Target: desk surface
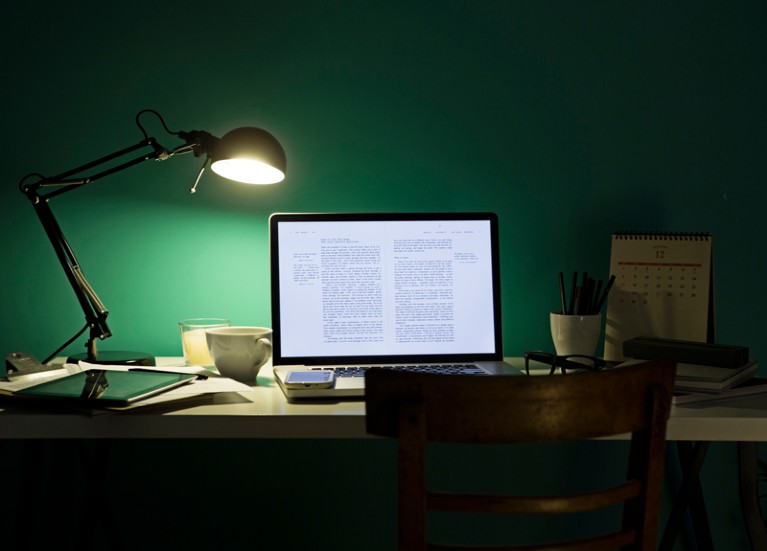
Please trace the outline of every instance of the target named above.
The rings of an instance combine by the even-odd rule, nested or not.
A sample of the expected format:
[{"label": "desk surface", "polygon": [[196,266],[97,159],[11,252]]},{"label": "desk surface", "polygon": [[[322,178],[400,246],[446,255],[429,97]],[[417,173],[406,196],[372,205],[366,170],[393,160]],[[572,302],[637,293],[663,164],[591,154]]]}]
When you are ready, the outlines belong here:
[{"label": "desk surface", "polygon": [[[128,412],[108,413],[92,416],[55,412],[43,412],[14,408],[0,409],[0,438],[297,438],[369,438],[365,430],[364,401],[289,403],[271,378],[271,366],[267,365],[259,373],[258,384],[246,392],[219,394],[172,409],[155,407],[141,408]],[[667,433],[669,440],[716,441],[767,441],[767,396],[753,396],[717,402],[673,407]],[[161,365],[179,365],[180,358],[157,359]],[[511,358],[513,364],[519,360]]]}]

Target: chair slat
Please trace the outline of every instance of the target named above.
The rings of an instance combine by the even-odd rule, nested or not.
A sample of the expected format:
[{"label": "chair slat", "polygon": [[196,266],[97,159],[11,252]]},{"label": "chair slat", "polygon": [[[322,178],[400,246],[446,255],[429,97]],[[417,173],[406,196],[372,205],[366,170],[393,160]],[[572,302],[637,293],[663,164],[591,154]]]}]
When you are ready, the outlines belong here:
[{"label": "chair slat", "polygon": [[557,514],[576,513],[601,509],[627,501],[640,495],[641,483],[636,480],[605,490],[562,496],[514,496],[463,494],[427,492],[427,506],[429,510],[456,512],[480,512],[500,514]]}]

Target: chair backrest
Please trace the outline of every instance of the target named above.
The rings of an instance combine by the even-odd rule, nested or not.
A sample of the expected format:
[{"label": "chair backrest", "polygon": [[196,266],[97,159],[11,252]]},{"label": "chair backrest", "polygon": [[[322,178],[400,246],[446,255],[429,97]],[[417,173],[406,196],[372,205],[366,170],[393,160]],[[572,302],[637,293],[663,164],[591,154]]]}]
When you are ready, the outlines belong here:
[{"label": "chair backrest", "polygon": [[[647,550],[656,548],[662,487],[666,427],[671,405],[675,365],[672,360],[660,360],[597,372],[569,374],[562,376],[495,376],[483,377],[434,375],[385,370],[369,370],[366,376],[366,423],[368,433],[398,439],[399,494],[399,532],[400,550],[438,549],[427,542],[427,511],[476,512],[510,514],[563,514],[592,511],[623,504],[622,526],[610,532],[579,540],[567,550],[632,549]],[[573,441],[630,433],[631,439],[625,483],[584,493],[553,496],[485,496],[437,493],[429,490],[426,483],[426,454],[428,442],[485,443],[544,443]],[[527,545],[524,549],[561,549],[551,542],[535,547]]]}]

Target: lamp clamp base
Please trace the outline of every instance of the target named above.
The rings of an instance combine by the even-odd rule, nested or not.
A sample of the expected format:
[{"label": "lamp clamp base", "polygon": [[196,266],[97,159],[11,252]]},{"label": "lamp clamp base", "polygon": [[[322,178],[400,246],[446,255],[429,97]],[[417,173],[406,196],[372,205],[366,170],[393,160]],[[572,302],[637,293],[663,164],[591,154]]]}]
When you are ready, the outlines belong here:
[{"label": "lamp clamp base", "polygon": [[53,375],[55,372],[65,370],[61,365],[44,365],[31,355],[23,352],[11,352],[6,355],[6,378],[11,381],[27,378],[32,378]]}]

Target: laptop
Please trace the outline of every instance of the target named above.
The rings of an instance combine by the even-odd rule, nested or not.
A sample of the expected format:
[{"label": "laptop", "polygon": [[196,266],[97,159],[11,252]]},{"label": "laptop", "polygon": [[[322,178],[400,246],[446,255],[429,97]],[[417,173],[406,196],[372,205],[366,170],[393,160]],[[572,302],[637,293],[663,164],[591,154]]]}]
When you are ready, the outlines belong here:
[{"label": "laptop", "polygon": [[316,398],[364,398],[365,371],[378,368],[424,370],[472,375],[521,374],[519,370],[503,362],[499,265],[498,220],[494,213],[280,213],[271,215],[269,223],[274,378],[289,399]]}]

